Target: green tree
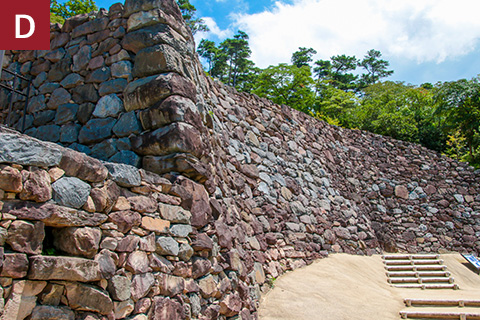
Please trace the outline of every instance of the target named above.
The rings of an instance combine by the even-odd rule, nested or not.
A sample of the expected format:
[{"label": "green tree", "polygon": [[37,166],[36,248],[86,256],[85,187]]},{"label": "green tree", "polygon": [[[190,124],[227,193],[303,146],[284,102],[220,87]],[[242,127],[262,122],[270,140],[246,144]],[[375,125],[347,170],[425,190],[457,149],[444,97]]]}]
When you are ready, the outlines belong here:
[{"label": "green tree", "polygon": [[299,50],[293,53],[292,56],[291,60],[292,64],[300,68],[303,66],[309,66],[311,62],[313,62],[312,56],[318,53],[317,52],[317,51],[312,48],[299,47]]},{"label": "green tree", "polygon": [[464,79],[452,82],[445,82],[440,87],[436,97],[439,104],[437,113],[443,116],[444,121],[443,123],[446,130],[452,132],[459,131],[461,136],[465,137],[465,142],[469,153],[470,161],[475,161],[474,157],[475,150],[479,145],[478,140],[480,125],[480,80],[478,77],[468,81]]},{"label": "green tree", "polygon": [[316,99],[314,116],[321,119],[325,120],[330,123],[333,124],[348,128],[358,128],[358,123],[356,117],[355,111],[358,107],[358,99],[354,93],[344,91],[328,85],[324,84]]},{"label": "green tree", "polygon": [[[405,84],[401,82],[395,82],[387,81],[377,83],[369,86],[363,90],[364,94],[356,114],[361,129],[367,130],[378,134],[387,135],[397,139],[413,142],[419,142],[430,147],[437,145],[441,146],[442,135],[432,136],[432,134],[438,134],[438,122],[434,116],[435,109],[435,105],[432,92],[423,88]],[[431,139],[438,139],[436,142]]]},{"label": "green tree", "polygon": [[196,13],[196,8],[191,4],[189,0],[177,0],[177,3],[181,11],[183,17],[185,21],[191,30],[194,35],[198,32],[208,32],[209,30],[203,19],[195,17]]},{"label": "green tree", "polygon": [[277,66],[271,66],[263,70],[258,76],[255,84],[255,88],[252,92],[258,95],[269,99],[278,104],[285,104],[302,111],[309,113],[313,111],[313,107],[315,100],[315,94],[313,90],[314,82],[311,76],[311,72],[310,67],[306,66],[299,68],[294,65],[280,64]]},{"label": "green tree", "polygon": [[88,13],[98,10],[94,0],[69,0],[62,4],[61,4],[56,0],[51,0],[50,5],[51,18],[51,22],[55,22],[62,23],[67,19],[71,17],[79,14]]},{"label": "green tree", "polygon": [[239,30],[233,39],[227,39],[220,43],[220,48],[226,59],[226,62],[228,66],[227,79],[227,84],[235,87],[239,78],[243,75],[249,73],[250,69],[254,64],[248,59],[251,55],[251,51],[248,40],[249,39],[248,35],[244,32]]},{"label": "green tree", "polygon": [[211,73],[218,56],[220,52],[220,50],[215,44],[213,41],[202,39],[198,47],[197,52],[199,56],[204,58],[207,60],[209,67],[207,72]]},{"label": "green tree", "polygon": [[362,85],[367,86],[376,83],[379,79],[387,77],[393,74],[394,70],[387,70],[389,63],[387,60],[380,59],[382,55],[380,51],[372,49],[373,50],[368,51],[363,60],[358,65],[362,67],[368,72],[362,75]]}]

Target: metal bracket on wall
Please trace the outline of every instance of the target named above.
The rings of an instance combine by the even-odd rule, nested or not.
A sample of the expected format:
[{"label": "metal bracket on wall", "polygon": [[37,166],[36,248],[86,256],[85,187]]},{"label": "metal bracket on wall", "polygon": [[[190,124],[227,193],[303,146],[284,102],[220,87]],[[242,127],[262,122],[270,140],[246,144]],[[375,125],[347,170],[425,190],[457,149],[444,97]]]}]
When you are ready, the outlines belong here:
[{"label": "metal bracket on wall", "polygon": [[[29,99],[30,94],[31,80],[15,72],[5,69],[3,73],[7,73],[14,76],[12,85],[2,83],[2,71],[3,64],[4,50],[0,50],[0,87],[10,91],[8,112],[6,123],[7,126],[11,126],[11,118],[13,107],[13,98],[14,94],[18,94],[25,97],[25,103],[23,112],[22,127],[21,132],[23,133],[25,130],[26,119],[26,115]],[[16,88],[19,84],[23,80],[27,82],[27,89],[26,94]]]}]

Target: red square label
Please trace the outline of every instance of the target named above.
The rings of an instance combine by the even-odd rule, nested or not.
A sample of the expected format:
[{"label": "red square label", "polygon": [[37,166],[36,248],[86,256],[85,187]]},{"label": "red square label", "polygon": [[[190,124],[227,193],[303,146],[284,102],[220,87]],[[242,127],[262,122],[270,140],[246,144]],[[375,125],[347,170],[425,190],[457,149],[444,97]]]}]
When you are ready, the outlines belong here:
[{"label": "red square label", "polygon": [[2,0],[0,7],[0,50],[50,50],[50,0]]}]

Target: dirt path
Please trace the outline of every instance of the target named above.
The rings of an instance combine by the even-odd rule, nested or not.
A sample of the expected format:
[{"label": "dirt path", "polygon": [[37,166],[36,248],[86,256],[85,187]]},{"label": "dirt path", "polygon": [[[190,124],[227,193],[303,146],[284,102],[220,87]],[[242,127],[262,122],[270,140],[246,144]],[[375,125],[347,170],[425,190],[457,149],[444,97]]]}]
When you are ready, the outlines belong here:
[{"label": "dirt path", "polygon": [[456,284],[460,285],[460,290],[437,290],[403,289],[391,287],[387,282],[381,256],[364,257],[341,254],[335,254],[326,259],[320,260],[306,267],[287,274],[276,280],[274,289],[265,295],[262,300],[259,314],[261,320],[297,319],[340,320],[379,320],[400,319],[399,311],[406,309],[402,299],[409,298],[480,299],[480,277],[464,265],[465,261],[460,254],[449,254],[441,256],[455,280]]}]

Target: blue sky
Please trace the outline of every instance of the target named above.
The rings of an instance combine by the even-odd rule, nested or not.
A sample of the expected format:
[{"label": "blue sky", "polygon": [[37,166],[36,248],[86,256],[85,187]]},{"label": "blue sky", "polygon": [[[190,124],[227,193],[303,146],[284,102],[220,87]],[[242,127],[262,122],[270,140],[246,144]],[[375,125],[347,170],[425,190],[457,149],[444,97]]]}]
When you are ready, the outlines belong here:
[{"label": "blue sky", "polygon": [[[231,37],[240,29],[249,35],[253,61],[262,68],[290,61],[291,54],[300,47],[312,47],[318,52],[314,59],[328,59],[334,55],[341,54],[354,55],[361,59],[369,49],[380,50],[395,72],[388,80],[403,81],[418,85],[426,82],[451,81],[463,78],[469,79],[480,74],[480,20],[478,16],[480,9],[480,1],[475,0],[277,0],[189,0],[197,9],[197,16],[202,17],[210,28],[212,32],[196,35],[197,44],[202,37],[218,42]],[[107,0],[97,0],[97,5],[108,8],[114,2]]]}]

